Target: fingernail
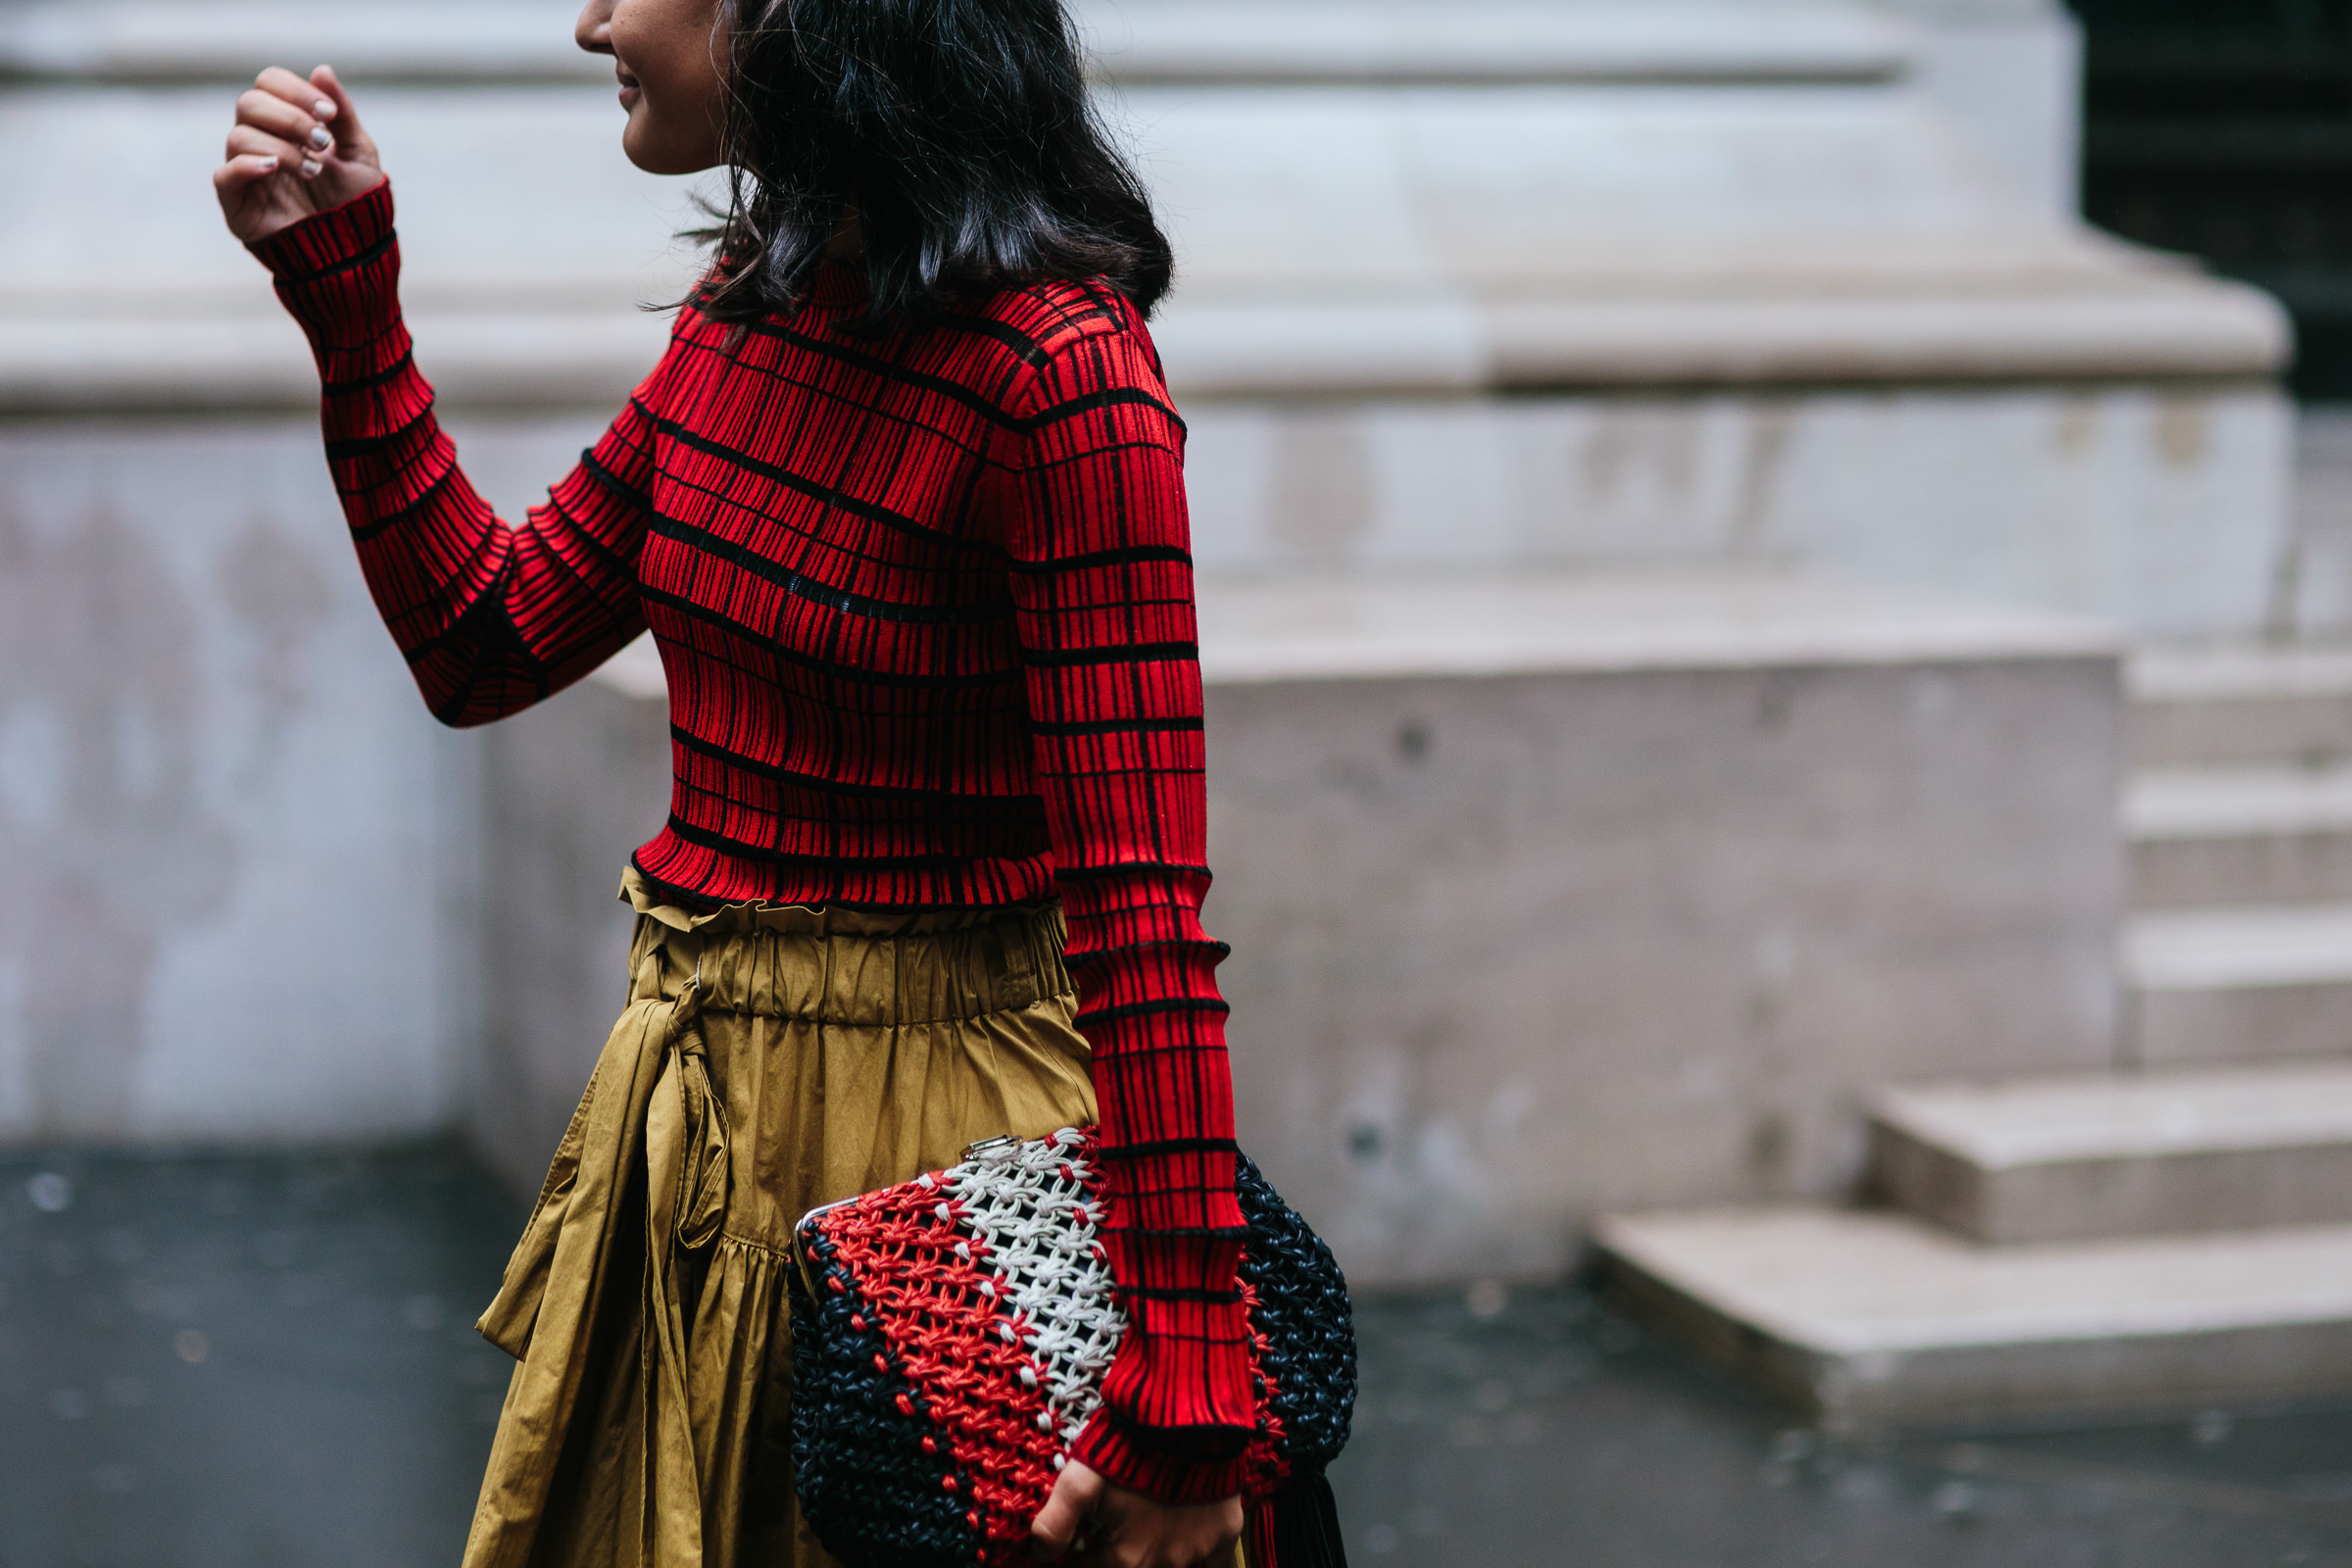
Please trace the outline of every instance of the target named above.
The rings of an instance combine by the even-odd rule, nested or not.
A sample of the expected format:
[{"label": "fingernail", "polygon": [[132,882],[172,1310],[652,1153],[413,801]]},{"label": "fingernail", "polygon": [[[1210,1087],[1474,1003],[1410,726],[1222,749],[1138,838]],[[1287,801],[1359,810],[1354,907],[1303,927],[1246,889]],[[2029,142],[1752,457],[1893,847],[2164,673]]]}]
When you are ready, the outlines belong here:
[{"label": "fingernail", "polygon": [[335,113],[335,106],[331,101],[322,98],[317,101],[314,106],[315,114],[318,118],[324,119],[332,118]]},{"label": "fingernail", "polygon": [[300,172],[306,177],[313,177],[321,172],[322,166],[318,160],[305,158],[300,165]]},{"label": "fingernail", "polygon": [[314,126],[309,134],[308,141],[311,148],[319,151],[323,151],[332,145],[332,137],[324,128]]},{"label": "fingernail", "polygon": [[273,155],[257,156],[256,164],[258,168],[265,172],[273,172],[278,166],[278,159]]}]

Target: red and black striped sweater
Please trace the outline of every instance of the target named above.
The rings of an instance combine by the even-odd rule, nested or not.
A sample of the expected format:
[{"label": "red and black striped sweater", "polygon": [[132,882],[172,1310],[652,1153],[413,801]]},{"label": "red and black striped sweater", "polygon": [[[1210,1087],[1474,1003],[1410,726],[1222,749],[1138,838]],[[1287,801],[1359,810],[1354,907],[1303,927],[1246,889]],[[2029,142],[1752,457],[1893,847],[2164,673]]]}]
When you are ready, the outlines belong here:
[{"label": "red and black striped sweater", "polygon": [[633,857],[638,873],[666,899],[702,908],[742,901],[878,908],[997,906],[1060,897],[1098,1094],[1112,1213],[1107,1243],[1133,1324],[1077,1455],[1112,1480],[1172,1501],[1230,1495],[1252,1408],[1236,1274],[1243,1224],[1234,1195],[1231,1089],[1214,969],[1225,950],[1206,937],[1202,712],[1178,419],[1137,310],[1102,285],[1055,281],[1004,294],[950,324],[875,337],[844,330],[863,302],[855,270],[828,265],[802,310],[738,330],[681,309],[668,351],[607,432],[519,526],[498,520],[459,468],[400,314],[389,185],[255,246],[312,343],[322,380],[325,446],[368,583],[433,713],[454,726],[494,721],[580,679],[649,625],[660,646],[670,695],[675,788],[667,826]]}]

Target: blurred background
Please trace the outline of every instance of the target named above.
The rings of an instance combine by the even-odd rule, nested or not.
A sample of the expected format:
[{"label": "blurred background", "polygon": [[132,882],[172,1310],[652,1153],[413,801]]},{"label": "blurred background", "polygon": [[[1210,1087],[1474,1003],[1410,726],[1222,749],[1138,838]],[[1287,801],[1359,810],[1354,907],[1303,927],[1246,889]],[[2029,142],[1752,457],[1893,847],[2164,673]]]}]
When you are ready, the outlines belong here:
[{"label": "blurred background", "polygon": [[[1178,242],[1182,283],[1153,327],[1186,416],[1209,718],[1212,858],[1246,1147],[1333,1244],[1358,1292],[1365,1394],[1336,1484],[1359,1564],[2352,1564],[2352,5],[2338,0],[1080,0],[1098,82]],[[265,63],[338,66],[395,177],[417,352],[477,483],[518,516],[650,367],[693,268],[691,188],[626,167],[606,65],[573,52],[561,0],[0,0],[0,1566],[454,1562],[508,1365],[471,1332],[624,989],[620,865],[666,808],[667,713],[650,647],[491,731],[437,730],[366,599],[323,467],[309,357],[256,266],[222,233],[207,183],[238,86]]]}]

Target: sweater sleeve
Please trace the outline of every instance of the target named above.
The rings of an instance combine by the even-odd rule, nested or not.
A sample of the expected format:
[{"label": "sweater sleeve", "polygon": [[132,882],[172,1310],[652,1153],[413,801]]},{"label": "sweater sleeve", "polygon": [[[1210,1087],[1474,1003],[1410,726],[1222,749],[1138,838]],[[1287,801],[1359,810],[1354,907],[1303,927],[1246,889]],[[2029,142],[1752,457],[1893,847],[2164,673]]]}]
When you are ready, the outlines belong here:
[{"label": "sweater sleeve", "polygon": [[1075,1456],[1119,1485],[1173,1502],[1233,1495],[1255,1414],[1237,1274],[1245,1229],[1235,1193],[1233,1100],[1215,968],[1227,950],[1204,934],[1199,911],[1206,889],[1202,703],[1181,463],[1183,426],[1168,404],[1148,337],[1121,301],[1125,329],[1078,338],[1040,367],[1021,419],[1021,450],[1010,466],[1004,514],[1039,787],[1044,797],[1069,933],[1066,955],[1079,994],[1078,1027],[1091,1043],[1108,1209],[1104,1241],[1131,1328],[1105,1379],[1104,1403],[1075,1446]]},{"label": "sweater sleeve", "polygon": [[658,368],[597,444],[519,527],[498,519],[458,466],[454,445],[436,421],[432,389],[416,368],[397,297],[399,256],[389,182],[342,206],[314,216],[250,247],[274,276],[278,296],[309,337],[321,378],[326,454],[368,584],[433,714],[453,727],[484,723],[524,709],[590,672],[646,626],[637,592],[636,561],[644,532],[653,457],[651,402],[663,371]]}]

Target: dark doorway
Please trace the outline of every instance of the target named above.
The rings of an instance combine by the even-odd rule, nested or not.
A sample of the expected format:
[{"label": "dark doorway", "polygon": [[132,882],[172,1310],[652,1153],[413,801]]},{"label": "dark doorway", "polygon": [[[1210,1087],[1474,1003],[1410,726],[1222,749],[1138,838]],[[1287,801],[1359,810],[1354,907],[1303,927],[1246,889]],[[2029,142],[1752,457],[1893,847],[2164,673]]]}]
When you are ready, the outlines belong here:
[{"label": "dark doorway", "polygon": [[2087,33],[2084,208],[2092,222],[2134,241],[2199,256],[2219,271],[2259,284],[2279,296],[2296,319],[2300,349],[2294,388],[2305,399],[2352,399],[2352,0],[2071,0]]}]

